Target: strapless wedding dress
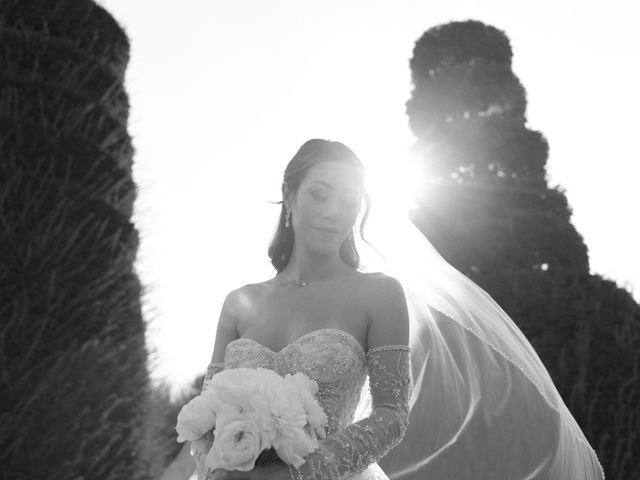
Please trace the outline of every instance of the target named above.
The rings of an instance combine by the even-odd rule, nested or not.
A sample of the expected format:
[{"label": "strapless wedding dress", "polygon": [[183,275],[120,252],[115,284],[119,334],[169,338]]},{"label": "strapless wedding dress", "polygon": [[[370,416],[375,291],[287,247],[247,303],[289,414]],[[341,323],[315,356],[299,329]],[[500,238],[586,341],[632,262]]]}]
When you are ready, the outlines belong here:
[{"label": "strapless wedding dress", "polygon": [[[304,458],[306,462],[297,473],[303,479],[389,480],[376,461],[401,441],[408,422],[408,403],[411,385],[409,366],[409,348],[401,345],[390,345],[373,348],[365,352],[359,341],[349,333],[335,328],[324,328],[309,332],[276,352],[251,339],[241,338],[229,343],[225,351],[224,365],[216,364],[214,369],[209,369],[210,376],[221,369],[261,367],[271,369],[281,375],[302,372],[317,382],[319,387],[317,398],[328,417],[327,438],[320,440],[320,449]],[[368,373],[373,409],[369,416],[353,424],[355,411]]]}]

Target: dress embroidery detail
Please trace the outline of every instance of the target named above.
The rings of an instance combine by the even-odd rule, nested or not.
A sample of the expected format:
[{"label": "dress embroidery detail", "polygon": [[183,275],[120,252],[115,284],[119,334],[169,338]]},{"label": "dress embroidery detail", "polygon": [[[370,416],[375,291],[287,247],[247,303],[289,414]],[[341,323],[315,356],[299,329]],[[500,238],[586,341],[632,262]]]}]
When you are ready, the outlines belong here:
[{"label": "dress embroidery detail", "polygon": [[[255,367],[269,368],[281,375],[301,371],[319,384],[318,400],[328,417],[327,437],[319,440],[320,448],[305,457],[305,463],[299,469],[289,468],[292,480],[334,480],[360,477],[358,473],[367,470],[367,479],[387,478],[375,463],[400,442],[408,426],[409,402],[411,391],[410,364],[410,348],[405,345],[387,345],[370,348],[366,353],[357,339],[347,332],[331,327],[310,332],[276,352],[251,339],[239,339],[228,343],[224,364],[211,364],[207,370],[207,380],[224,368]],[[353,417],[368,373],[369,389],[372,396],[372,410],[369,416],[355,423]],[[196,458],[198,480],[211,478],[204,464],[204,458]]]}]

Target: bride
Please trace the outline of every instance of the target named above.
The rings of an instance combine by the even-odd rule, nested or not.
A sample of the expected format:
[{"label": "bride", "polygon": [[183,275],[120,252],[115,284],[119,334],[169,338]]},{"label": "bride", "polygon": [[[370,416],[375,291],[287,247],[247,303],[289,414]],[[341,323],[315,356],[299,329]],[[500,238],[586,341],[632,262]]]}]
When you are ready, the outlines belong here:
[{"label": "bride", "polygon": [[478,287],[449,266],[421,236],[405,236],[401,226],[387,222],[381,226],[397,235],[385,252],[385,259],[362,266],[361,254],[369,247],[361,241],[370,210],[362,163],[350,149],[337,141],[309,140],[297,151],[284,172],[281,216],[268,253],[277,275],[262,283],[246,285],[228,294],[220,315],[213,354],[204,383],[223,368],[266,367],[282,375],[302,371],[319,384],[318,400],[329,419],[326,437],[298,470],[279,462],[256,466],[250,472],[207,470],[202,453],[194,452],[199,479],[350,479],[354,480],[415,479],[597,479],[604,478],[596,456],[562,401],[539,358],[509,317]]}]

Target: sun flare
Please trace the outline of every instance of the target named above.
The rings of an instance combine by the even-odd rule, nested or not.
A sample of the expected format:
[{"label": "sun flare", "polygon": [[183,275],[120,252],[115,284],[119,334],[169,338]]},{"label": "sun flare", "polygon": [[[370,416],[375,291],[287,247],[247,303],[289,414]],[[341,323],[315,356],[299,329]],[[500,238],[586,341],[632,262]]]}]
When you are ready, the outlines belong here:
[{"label": "sun flare", "polygon": [[372,210],[378,215],[385,217],[392,215],[407,215],[415,207],[418,196],[425,183],[424,175],[416,159],[408,153],[394,155],[394,162],[386,158],[373,158],[366,163],[365,168],[367,169],[366,188],[372,200]]}]

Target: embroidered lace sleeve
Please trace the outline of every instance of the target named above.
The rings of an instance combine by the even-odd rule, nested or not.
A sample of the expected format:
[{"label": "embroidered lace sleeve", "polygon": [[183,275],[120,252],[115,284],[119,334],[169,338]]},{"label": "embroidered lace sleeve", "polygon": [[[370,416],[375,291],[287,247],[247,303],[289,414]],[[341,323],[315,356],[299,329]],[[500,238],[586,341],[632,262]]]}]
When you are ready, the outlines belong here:
[{"label": "embroidered lace sleeve", "polygon": [[201,394],[205,389],[205,387],[208,381],[216,374],[223,370],[224,370],[224,362],[213,362],[208,365],[206,374],[201,389]]},{"label": "embroidered lace sleeve", "polygon": [[404,345],[387,345],[371,348],[367,353],[369,384],[372,400],[372,410],[369,416],[322,440],[318,449],[305,457],[305,463],[298,469],[290,467],[292,480],[337,480],[344,475],[361,472],[385,455],[400,442],[408,426],[409,410],[409,401],[411,394],[410,364],[409,360],[410,348]]},{"label": "embroidered lace sleeve", "polygon": [[[211,446],[213,442],[213,433],[209,432],[203,439],[192,443],[191,450],[196,466],[195,470],[197,480],[209,480],[213,479],[213,471],[207,468],[204,462],[206,457],[205,451],[207,451]],[[223,370],[224,370],[224,362],[213,362],[208,365],[204,381],[201,389],[201,393],[205,391],[207,382],[216,374]]]}]

